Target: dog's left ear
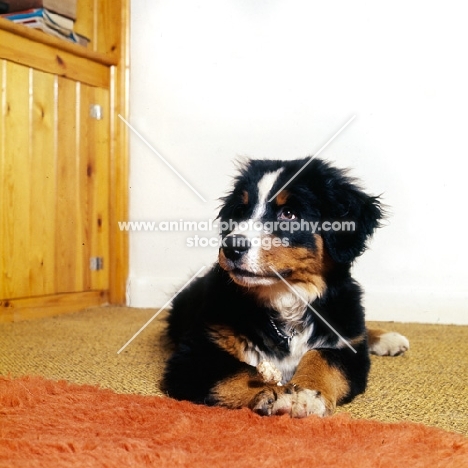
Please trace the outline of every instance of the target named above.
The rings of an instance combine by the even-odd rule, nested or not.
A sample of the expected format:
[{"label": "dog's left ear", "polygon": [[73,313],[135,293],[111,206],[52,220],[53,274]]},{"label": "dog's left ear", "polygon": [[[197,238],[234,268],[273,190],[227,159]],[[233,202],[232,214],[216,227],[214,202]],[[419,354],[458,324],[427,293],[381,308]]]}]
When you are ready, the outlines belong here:
[{"label": "dog's left ear", "polygon": [[[360,189],[353,181],[338,171],[329,178],[321,198],[325,195],[321,210],[322,214],[322,234],[328,253],[334,261],[343,264],[350,263],[357,257],[363,253],[366,247],[366,242],[380,225],[379,221],[383,218],[383,210],[378,197],[369,196]],[[323,224],[326,220],[328,224]]]}]

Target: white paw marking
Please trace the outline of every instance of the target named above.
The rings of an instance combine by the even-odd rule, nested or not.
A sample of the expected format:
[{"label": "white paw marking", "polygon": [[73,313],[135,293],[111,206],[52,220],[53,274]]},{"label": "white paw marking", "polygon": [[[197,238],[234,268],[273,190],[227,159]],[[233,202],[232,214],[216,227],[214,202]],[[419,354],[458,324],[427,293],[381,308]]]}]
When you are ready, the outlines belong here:
[{"label": "white paw marking", "polygon": [[271,410],[271,414],[288,414],[292,417],[297,418],[303,418],[313,414],[324,417],[327,412],[326,406],[323,398],[319,392],[307,389],[303,389],[291,394],[285,393],[279,396],[277,400],[273,404]]},{"label": "white paw marking", "polygon": [[275,384],[280,386],[282,378],[282,373],[278,370],[274,364],[269,361],[261,361],[257,367],[257,371],[260,375],[265,383]]},{"label": "white paw marking", "polygon": [[319,392],[307,389],[305,389],[297,393],[297,398],[293,405],[292,409],[291,416],[300,418],[314,414],[322,417],[326,415],[327,411],[324,399]]},{"label": "white paw marking", "polygon": [[388,332],[383,334],[382,334],[377,342],[370,346],[370,352],[377,355],[382,356],[394,356],[402,354],[408,350],[410,346],[408,339],[404,336],[398,333],[394,332]]}]

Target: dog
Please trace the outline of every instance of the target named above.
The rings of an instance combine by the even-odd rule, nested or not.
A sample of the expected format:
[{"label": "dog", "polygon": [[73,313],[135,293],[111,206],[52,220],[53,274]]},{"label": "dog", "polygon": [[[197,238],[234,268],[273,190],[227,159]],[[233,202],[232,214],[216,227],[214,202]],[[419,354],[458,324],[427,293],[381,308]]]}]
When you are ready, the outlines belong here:
[{"label": "dog", "polygon": [[337,406],[348,402],[365,391],[370,367],[370,353],[381,355],[400,355],[410,348],[408,340],[398,333],[366,329],[361,288],[351,275],[350,270],[354,260],[364,252],[368,241],[385,215],[379,197],[367,195],[347,173],[318,158],[307,158],[296,160],[250,160],[242,167],[231,192],[225,197],[218,216],[221,243],[217,262],[206,275],[194,281],[175,298],[168,319],[167,334],[175,349],[167,362],[162,381],[162,389],[172,398],[234,409],[246,407],[261,415],[289,415],[298,419],[312,414],[323,416],[332,414]]}]

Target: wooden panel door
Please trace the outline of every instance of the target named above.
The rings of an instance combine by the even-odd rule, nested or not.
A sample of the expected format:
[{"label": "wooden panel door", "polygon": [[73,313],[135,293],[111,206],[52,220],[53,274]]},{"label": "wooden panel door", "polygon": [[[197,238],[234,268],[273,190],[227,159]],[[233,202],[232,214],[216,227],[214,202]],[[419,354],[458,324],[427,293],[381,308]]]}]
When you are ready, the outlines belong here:
[{"label": "wooden panel door", "polygon": [[[9,62],[3,61],[2,66],[2,108],[0,125],[1,147],[1,183],[0,187],[1,211],[0,237],[2,272],[0,287],[2,297],[13,297],[20,293],[28,293],[30,289],[29,279],[30,261],[29,257],[30,245],[30,188],[31,168],[30,163],[29,114],[30,102],[29,87],[30,73],[28,68],[15,65]],[[25,91],[15,94],[13,83]]]},{"label": "wooden panel door", "polygon": [[[0,156],[0,299],[4,300],[89,291],[106,291],[109,287],[109,184],[110,120],[109,91],[3,60],[0,64],[1,75]],[[101,106],[102,116],[98,119],[91,116],[90,109],[95,105]],[[90,269],[92,257],[103,260],[92,265],[104,267],[97,270]]]}]

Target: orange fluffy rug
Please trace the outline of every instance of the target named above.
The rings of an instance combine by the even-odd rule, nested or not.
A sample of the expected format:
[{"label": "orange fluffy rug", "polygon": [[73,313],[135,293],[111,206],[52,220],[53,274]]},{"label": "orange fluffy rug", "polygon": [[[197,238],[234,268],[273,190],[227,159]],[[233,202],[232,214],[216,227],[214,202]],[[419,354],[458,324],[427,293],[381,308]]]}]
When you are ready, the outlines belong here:
[{"label": "orange fluffy rug", "polygon": [[235,411],[194,405],[186,402],[178,402],[167,398],[120,394],[90,386],[82,386],[30,377],[15,379],[0,377],[0,467],[7,467],[147,467],[261,467],[265,466],[374,468],[379,467],[457,467],[468,466],[468,439],[458,434],[411,423],[386,424],[373,421],[353,420],[342,414],[325,419],[313,417],[296,421],[286,416],[267,418],[258,416],[247,410]]}]

